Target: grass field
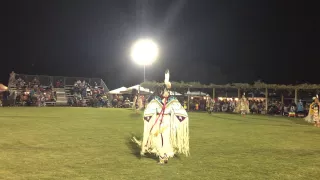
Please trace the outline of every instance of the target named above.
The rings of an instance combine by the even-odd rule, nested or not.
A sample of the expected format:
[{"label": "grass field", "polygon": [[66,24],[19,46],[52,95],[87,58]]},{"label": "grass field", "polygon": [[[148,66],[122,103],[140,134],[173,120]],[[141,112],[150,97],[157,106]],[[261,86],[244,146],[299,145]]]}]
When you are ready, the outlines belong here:
[{"label": "grass field", "polygon": [[285,179],[293,180],[298,179],[320,179],[320,129],[304,123],[302,119],[264,116],[252,116],[242,117],[238,115],[222,114],[190,113],[190,143],[191,157],[187,158],[182,156],[171,159],[167,165],[162,166],[157,164],[155,158],[140,158],[139,151],[135,145],[131,143],[130,138],[134,135],[138,136],[142,134],[143,124],[141,117],[130,110],[124,109],[69,108],[60,108],[0,108],[0,179],[10,180],[15,179],[54,179],[58,180],[65,179],[77,180],[96,179],[118,180],[123,179],[153,179],[157,180],[166,179],[215,179],[219,180],[226,179],[252,179],[256,180]]}]

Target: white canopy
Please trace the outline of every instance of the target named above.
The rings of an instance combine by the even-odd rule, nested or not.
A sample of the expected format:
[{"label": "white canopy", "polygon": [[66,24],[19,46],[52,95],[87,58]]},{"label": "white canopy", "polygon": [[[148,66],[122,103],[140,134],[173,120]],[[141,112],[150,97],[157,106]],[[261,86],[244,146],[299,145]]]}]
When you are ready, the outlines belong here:
[{"label": "white canopy", "polygon": [[109,94],[121,94],[121,91],[124,91],[128,89],[125,87],[121,87],[116,89],[115,89],[111,91],[109,91]]},{"label": "white canopy", "polygon": [[170,91],[170,95],[180,96],[183,95],[179,93],[174,91]]},{"label": "white canopy", "polygon": [[140,94],[149,94],[153,93],[153,92],[146,88],[144,88],[138,84],[139,85],[137,85],[130,87],[123,91],[120,92],[123,94],[131,94],[133,89],[139,90],[140,87]]},{"label": "white canopy", "polygon": [[195,96],[206,96],[209,95],[205,93],[200,91],[196,91],[192,92],[188,91],[186,94],[186,95]]}]

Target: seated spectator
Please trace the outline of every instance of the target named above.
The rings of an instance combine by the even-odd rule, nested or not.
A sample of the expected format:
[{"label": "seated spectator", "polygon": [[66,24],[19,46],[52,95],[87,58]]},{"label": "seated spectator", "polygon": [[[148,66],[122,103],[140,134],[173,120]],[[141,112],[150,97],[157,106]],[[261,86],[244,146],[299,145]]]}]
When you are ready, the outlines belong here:
[{"label": "seated spectator", "polygon": [[254,113],[258,113],[258,108],[256,102],[253,102],[252,106],[251,107],[251,112]]},{"label": "seated spectator", "polygon": [[124,101],[124,106],[125,108],[129,108],[130,106],[130,102],[129,98],[126,98],[125,103]]},{"label": "seated spectator", "polygon": [[56,88],[60,88],[61,87],[61,83],[62,82],[58,81],[56,83]]},{"label": "seated spectator", "polygon": [[296,112],[296,107],[293,105],[291,105],[290,110],[290,112]]},{"label": "seated spectator", "polygon": [[225,102],[222,106],[222,112],[227,112],[228,108],[228,104],[226,103]]}]

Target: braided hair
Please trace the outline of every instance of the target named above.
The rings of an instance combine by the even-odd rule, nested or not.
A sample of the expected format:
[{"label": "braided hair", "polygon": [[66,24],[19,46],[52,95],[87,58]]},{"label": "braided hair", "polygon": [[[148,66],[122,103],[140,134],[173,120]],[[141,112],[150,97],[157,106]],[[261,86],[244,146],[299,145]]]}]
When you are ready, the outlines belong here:
[{"label": "braided hair", "polygon": [[138,90],[134,89],[133,88],[131,93],[132,99],[134,99],[134,97],[138,95]]},{"label": "braided hair", "polygon": [[149,102],[154,99],[154,98],[158,96],[159,97],[161,98],[164,91],[165,86],[163,85],[157,85],[152,89],[154,89],[153,94],[150,95],[148,99],[148,103]]}]

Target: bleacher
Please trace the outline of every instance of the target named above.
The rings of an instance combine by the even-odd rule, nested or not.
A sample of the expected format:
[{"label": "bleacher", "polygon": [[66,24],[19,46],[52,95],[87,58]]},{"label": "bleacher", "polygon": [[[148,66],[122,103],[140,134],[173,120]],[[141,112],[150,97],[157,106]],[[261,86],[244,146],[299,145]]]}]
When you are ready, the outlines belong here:
[{"label": "bleacher", "polygon": [[[79,80],[84,81],[88,83],[92,86],[97,86],[104,89],[104,92],[109,92],[108,88],[102,79],[98,78],[93,78],[73,77],[51,76],[34,75],[16,74],[15,73],[16,81],[19,77],[20,78],[28,84],[30,84],[34,78],[38,79],[40,83],[40,86],[53,86],[52,91],[55,92],[56,96],[56,101],[46,101],[45,104],[49,106],[64,106],[68,105],[68,98],[74,97],[73,96],[72,91],[74,87],[75,82]],[[21,88],[17,88],[16,84],[10,84],[10,78],[9,81],[8,87],[10,91],[15,91],[20,94],[23,90]],[[87,97],[82,98],[88,103],[89,102],[89,98]]]},{"label": "bleacher", "polygon": [[56,91],[57,99],[55,103],[52,104],[54,105],[58,105],[60,106],[67,105],[67,99],[65,91],[65,88],[54,88],[55,93]]}]

